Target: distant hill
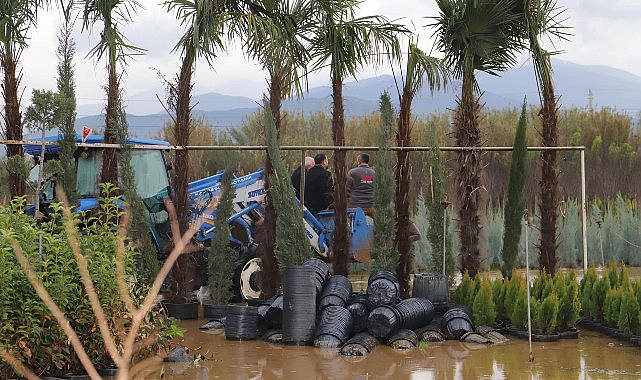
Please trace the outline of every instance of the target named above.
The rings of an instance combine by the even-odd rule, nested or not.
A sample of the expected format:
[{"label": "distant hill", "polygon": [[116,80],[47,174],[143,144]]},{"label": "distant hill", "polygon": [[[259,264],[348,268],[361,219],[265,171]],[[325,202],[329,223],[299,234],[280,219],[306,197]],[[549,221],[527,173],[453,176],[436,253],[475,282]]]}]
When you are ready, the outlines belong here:
[{"label": "distant hill", "polygon": [[[555,91],[560,98],[560,107],[589,107],[591,94],[593,108],[610,107],[634,116],[641,112],[641,78],[630,73],[604,66],[586,66],[553,59]],[[483,92],[481,100],[487,108],[500,109],[519,106],[525,97],[529,103],[539,104],[537,88],[531,62],[509,70],[498,77],[481,73],[476,77]],[[240,125],[243,119],[257,111],[258,105],[256,101],[245,97],[209,93],[192,97],[195,116],[205,116],[212,125],[219,128],[228,128]],[[398,107],[396,84],[391,74],[345,83],[344,94],[346,117],[365,115],[378,109],[379,95],[387,90]],[[127,106],[130,132],[142,137],[157,136],[165,121],[169,119],[157,100],[156,104],[138,105],[133,102]],[[427,88],[417,95],[413,103],[413,114],[418,115],[454,108],[461,88],[455,87],[431,95]],[[327,86],[310,88],[304,99],[297,101],[288,100],[283,103],[284,109],[306,115],[319,109],[327,112],[331,111],[331,88]],[[84,124],[96,130],[104,129],[104,116],[95,115],[77,118],[76,125],[79,132]],[[83,105],[81,115],[92,107]],[[138,93],[134,98],[143,97]]]}]

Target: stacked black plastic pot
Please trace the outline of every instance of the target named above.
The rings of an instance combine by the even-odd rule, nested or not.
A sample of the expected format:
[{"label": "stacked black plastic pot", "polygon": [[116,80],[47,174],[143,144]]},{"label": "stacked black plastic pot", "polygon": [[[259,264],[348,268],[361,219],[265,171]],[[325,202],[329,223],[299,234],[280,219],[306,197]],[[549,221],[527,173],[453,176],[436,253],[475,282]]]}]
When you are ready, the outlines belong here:
[{"label": "stacked black plastic pot", "polygon": [[320,316],[319,324],[314,342],[314,347],[325,348],[338,348],[348,341],[351,335],[351,329],[353,321],[352,315],[349,310],[344,307],[336,305],[331,305],[322,309]]},{"label": "stacked black plastic pot", "polygon": [[400,285],[398,279],[394,273],[388,270],[380,269],[371,273],[368,279],[367,293],[369,301],[373,307],[385,305],[392,305],[396,303],[400,300]]},{"label": "stacked black plastic pot", "polygon": [[[346,277],[338,275],[330,276],[327,265],[319,259],[313,259],[300,266],[286,267],[283,272],[283,293],[257,307],[232,306],[228,308],[226,338],[238,340],[253,339],[257,329],[263,332],[263,339],[271,343],[282,343],[292,345],[313,345],[318,348],[340,349],[342,355],[365,355],[381,342],[397,349],[409,349],[415,347],[419,340],[440,341],[447,339],[460,339],[475,330],[471,309],[464,305],[447,306],[445,313],[437,312],[434,303],[427,297],[415,297],[400,301],[400,285],[394,273],[384,270],[378,270],[372,273],[368,281],[367,293],[352,293],[352,284]],[[423,294],[442,302],[443,297],[436,293],[423,293],[418,288],[413,294]],[[422,290],[436,288],[433,281]],[[437,283],[446,283],[446,279],[436,279]]]},{"label": "stacked black plastic pot", "polygon": [[347,277],[340,275],[334,275],[329,277],[324,286],[318,304],[318,309],[320,311],[329,306],[338,306],[345,307],[350,299],[352,292],[352,285],[350,281]]},{"label": "stacked black plastic pot", "polygon": [[441,328],[447,339],[459,339],[467,333],[474,331],[474,323],[473,312],[468,306],[462,305],[458,305],[448,309],[443,315],[441,323]]},{"label": "stacked black plastic pot", "polygon": [[330,277],[329,268],[328,264],[320,259],[316,258],[312,258],[303,263],[303,267],[304,266],[314,267],[314,281],[316,292],[317,297],[320,297],[323,291],[326,282]]},{"label": "stacked black plastic pot", "polygon": [[448,280],[447,276],[442,274],[421,273],[419,274],[415,274],[413,280],[412,293],[412,297],[422,298],[426,298],[430,300],[434,306],[436,310],[444,311],[446,309],[448,301]]},{"label": "stacked black plastic pot", "polygon": [[291,345],[304,345],[309,344],[313,341],[316,328],[316,271],[314,266],[299,265],[301,266],[289,266],[284,268],[283,273],[283,297],[282,330],[283,343]]},{"label": "stacked black plastic pot", "polygon": [[252,340],[257,338],[258,334],[258,308],[254,306],[241,306],[231,305],[227,307],[227,312],[225,328],[225,337],[229,340]]}]

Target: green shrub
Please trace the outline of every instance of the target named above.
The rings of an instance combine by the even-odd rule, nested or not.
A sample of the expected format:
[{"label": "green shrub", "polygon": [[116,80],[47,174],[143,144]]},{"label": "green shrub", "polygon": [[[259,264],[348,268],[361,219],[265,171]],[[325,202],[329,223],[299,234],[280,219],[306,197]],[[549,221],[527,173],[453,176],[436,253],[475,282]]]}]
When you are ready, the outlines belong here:
[{"label": "green shrub", "polygon": [[481,282],[479,290],[474,299],[472,307],[476,325],[482,325],[491,326],[493,325],[497,315],[496,308],[493,300],[492,287],[490,281],[486,279]]},{"label": "green shrub", "polygon": [[607,277],[603,277],[595,282],[591,294],[591,302],[594,309],[594,315],[597,321],[604,321],[604,309],[606,302],[606,297],[610,288],[610,281]]},{"label": "green shrub", "polygon": [[639,320],[640,307],[637,299],[630,289],[621,292],[620,309],[617,321],[617,327],[627,332],[635,332],[639,330],[640,321]]},{"label": "green shrub", "polygon": [[[522,283],[525,286],[519,287],[518,291],[514,300],[513,307],[511,311],[510,318],[513,326],[517,328],[526,328],[527,326],[528,315],[527,314],[528,310],[527,299],[527,289],[524,282]],[[514,280],[515,277],[511,278]]]},{"label": "green shrub", "polygon": [[597,308],[594,302],[592,294],[593,290],[595,284],[598,279],[598,275],[594,266],[591,266],[580,282],[579,291],[579,295],[582,313],[584,317],[596,320],[597,318]]},{"label": "green shrub", "polygon": [[467,295],[466,295],[464,304],[472,306],[476,297],[480,289],[481,283],[481,278],[478,272],[475,276],[472,289],[471,290]]},{"label": "green shrub", "polygon": [[579,286],[577,282],[575,273],[573,271],[566,275],[562,273],[557,273],[554,280],[555,286],[555,291],[559,298],[559,308],[557,322],[558,328],[561,330],[565,330],[570,327],[574,327],[579,318],[579,313],[581,309],[581,304],[579,298]]},{"label": "green shrub", "polygon": [[497,278],[497,279],[493,281],[492,288],[493,300],[496,308],[496,312],[497,316],[506,316],[505,300],[507,285],[509,283],[509,279],[506,278],[505,280]]},{"label": "green shrub", "polygon": [[615,289],[613,288],[618,288],[620,284],[621,284],[619,274],[619,270],[616,261],[613,259],[610,263],[608,267],[607,277],[608,277],[610,285],[610,288]]},{"label": "green shrub", "polygon": [[[0,206],[0,273],[0,346],[38,374],[58,376],[70,373],[80,373],[83,368],[65,333],[38,295],[24,273],[16,258],[10,239],[15,239],[42,284],[70,322],[92,362],[98,367],[112,365],[111,360],[103,343],[94,313],[88,299],[68,236],[61,222],[61,204],[52,204],[51,219],[38,226],[32,217],[25,214],[23,199],[16,198],[8,205]],[[75,220],[83,225],[83,233],[77,236],[80,249],[87,262],[87,267],[117,346],[122,347],[123,329],[127,329],[131,320],[130,314],[120,296],[115,276],[118,227],[115,223],[120,215],[115,198],[101,199],[102,209],[91,215],[75,216]],[[171,322],[159,315],[151,315],[143,324],[138,339],[149,343],[139,349],[136,361],[155,354],[160,349],[167,346]],[[132,281],[132,291],[144,293],[143,288],[136,286],[136,277],[133,269],[136,252],[127,244],[122,259],[126,274]],[[11,377],[12,369],[0,363],[0,378]],[[135,302],[141,303],[141,297],[133,297]]]},{"label": "green shrub", "polygon": [[607,293],[604,301],[603,312],[604,321],[612,326],[616,326],[618,322],[620,312],[621,302],[623,296],[623,292],[619,289],[610,289]]},{"label": "green shrub", "polygon": [[454,292],[453,298],[453,302],[457,304],[466,304],[471,306],[471,304],[466,303],[466,300],[470,298],[470,294],[474,293],[474,283],[470,276],[468,272],[466,271],[463,276],[461,282]]},{"label": "green shrub", "polygon": [[[521,289],[527,290],[526,289],[525,279],[521,276],[513,274],[509,282],[506,287],[505,294],[504,306],[505,310],[505,316],[512,319],[512,312],[516,305]],[[511,322],[514,324],[514,321]]]},{"label": "green shrub", "polygon": [[534,321],[535,327],[545,334],[554,331],[557,326],[557,321],[559,306],[559,300],[555,292],[551,292],[536,308],[536,317]]},{"label": "green shrub", "polygon": [[538,300],[543,300],[552,293],[553,289],[553,282],[552,278],[549,274],[543,273],[533,279],[531,294],[531,296]]}]

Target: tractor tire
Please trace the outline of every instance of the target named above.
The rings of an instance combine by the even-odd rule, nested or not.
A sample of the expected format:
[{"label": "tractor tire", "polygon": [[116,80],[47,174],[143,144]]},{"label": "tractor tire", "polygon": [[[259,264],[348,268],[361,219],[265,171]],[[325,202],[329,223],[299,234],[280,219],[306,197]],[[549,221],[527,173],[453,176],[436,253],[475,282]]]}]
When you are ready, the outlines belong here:
[{"label": "tractor tire", "polygon": [[234,287],[234,294],[236,298],[242,301],[250,301],[257,300],[261,298],[262,293],[259,287],[259,281],[258,276],[261,269],[261,258],[252,257],[247,260],[243,260],[241,265],[237,266],[235,271],[233,289]]}]

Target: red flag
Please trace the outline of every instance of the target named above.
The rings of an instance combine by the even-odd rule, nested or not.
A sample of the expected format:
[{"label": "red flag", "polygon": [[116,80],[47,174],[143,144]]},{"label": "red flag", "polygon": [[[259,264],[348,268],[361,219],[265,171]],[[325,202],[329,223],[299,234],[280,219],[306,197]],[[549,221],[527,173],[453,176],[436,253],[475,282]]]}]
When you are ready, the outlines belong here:
[{"label": "red flag", "polygon": [[82,142],[84,143],[91,132],[91,128],[87,127],[88,126],[83,126]]}]

